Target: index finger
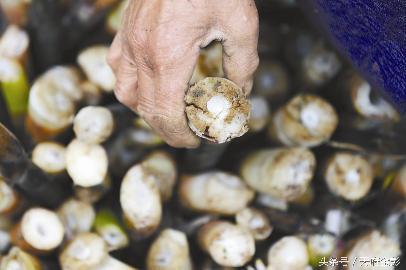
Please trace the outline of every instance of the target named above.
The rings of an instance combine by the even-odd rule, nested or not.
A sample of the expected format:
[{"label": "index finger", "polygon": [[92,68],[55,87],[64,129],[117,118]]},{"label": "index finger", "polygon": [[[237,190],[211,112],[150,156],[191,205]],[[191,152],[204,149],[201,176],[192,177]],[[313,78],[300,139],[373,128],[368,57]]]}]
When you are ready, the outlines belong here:
[{"label": "index finger", "polygon": [[140,80],[140,95],[143,95],[142,91],[152,91],[148,88],[154,87],[153,92],[148,95],[153,95],[154,107],[151,112],[144,113],[143,117],[166,142],[172,146],[177,147],[195,147],[199,145],[199,140],[189,128],[185,114],[185,110],[184,95],[188,88],[189,84],[199,52],[199,46],[190,42],[183,42],[178,39],[173,39],[164,43],[164,47],[156,46],[150,54],[152,59],[145,60],[152,70],[152,76],[138,76],[146,80]]}]

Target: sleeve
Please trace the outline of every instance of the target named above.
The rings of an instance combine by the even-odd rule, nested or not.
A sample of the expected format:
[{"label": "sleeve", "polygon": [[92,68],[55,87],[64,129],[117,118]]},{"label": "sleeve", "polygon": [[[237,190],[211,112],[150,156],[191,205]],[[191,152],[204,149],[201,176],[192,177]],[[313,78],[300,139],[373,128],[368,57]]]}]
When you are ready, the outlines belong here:
[{"label": "sleeve", "polygon": [[384,94],[402,113],[406,115],[406,1],[402,0],[307,0],[300,3],[317,23],[322,26],[324,30],[336,46],[353,64],[373,86],[381,90]]}]

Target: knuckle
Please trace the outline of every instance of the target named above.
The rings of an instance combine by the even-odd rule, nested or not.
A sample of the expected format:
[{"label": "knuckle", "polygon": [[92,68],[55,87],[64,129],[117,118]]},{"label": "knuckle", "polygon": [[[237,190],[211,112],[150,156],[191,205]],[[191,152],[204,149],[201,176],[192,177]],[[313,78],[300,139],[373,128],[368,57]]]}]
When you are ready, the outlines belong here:
[{"label": "knuckle", "polygon": [[259,57],[257,52],[252,56],[252,60],[250,61],[250,65],[249,69],[251,73],[254,73],[257,69],[259,65],[260,62]]},{"label": "knuckle", "polygon": [[115,62],[112,54],[110,50],[107,56],[107,61],[108,65],[112,68],[114,68],[115,65],[114,64]]},{"label": "knuckle", "polygon": [[119,82],[117,82],[115,87],[114,92],[116,98],[119,102],[124,104],[128,106],[132,105],[131,104],[130,96],[124,90],[121,83]]},{"label": "knuckle", "polygon": [[107,62],[110,67],[114,70],[117,68],[118,60],[119,62],[118,58],[112,50],[113,49],[110,49],[108,54],[107,57]]},{"label": "knuckle", "polygon": [[257,33],[259,30],[259,22],[257,18],[255,17],[248,19],[244,25],[246,30],[241,32],[242,35],[247,38],[251,38],[256,37]]},{"label": "knuckle", "polygon": [[252,4],[249,4],[248,8],[245,10],[246,16],[246,17],[250,19],[247,22],[247,26],[250,27],[252,28],[250,29],[255,29],[259,27],[259,16],[258,11],[256,7],[255,3]]}]

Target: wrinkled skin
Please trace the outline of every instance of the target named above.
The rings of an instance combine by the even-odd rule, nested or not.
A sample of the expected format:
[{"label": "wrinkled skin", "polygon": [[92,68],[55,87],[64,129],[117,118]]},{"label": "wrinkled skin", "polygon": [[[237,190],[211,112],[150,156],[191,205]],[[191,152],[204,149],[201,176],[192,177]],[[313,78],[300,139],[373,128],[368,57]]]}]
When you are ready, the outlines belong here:
[{"label": "wrinkled skin", "polygon": [[258,39],[258,16],[254,0],[131,0],[125,14],[122,27],[115,38],[111,48],[108,60],[117,78],[115,93],[118,100],[140,114],[169,145],[176,147],[186,147],[190,148],[198,146],[199,140],[189,129],[184,111],[185,107],[184,98],[200,49],[214,40],[222,41],[224,50],[224,70],[227,78],[231,80],[244,89],[245,93],[249,95],[252,85],[252,77],[258,65],[257,43]]}]

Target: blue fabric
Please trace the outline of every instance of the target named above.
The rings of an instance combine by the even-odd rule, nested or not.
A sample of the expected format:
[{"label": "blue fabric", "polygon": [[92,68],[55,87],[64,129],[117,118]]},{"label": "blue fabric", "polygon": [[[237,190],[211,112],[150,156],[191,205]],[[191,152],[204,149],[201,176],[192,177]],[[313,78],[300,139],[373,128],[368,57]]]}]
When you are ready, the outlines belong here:
[{"label": "blue fabric", "polygon": [[406,0],[310,0],[313,5],[313,12],[327,29],[335,43],[342,51],[374,86],[384,91],[389,100],[398,107],[400,111],[406,114]]}]

